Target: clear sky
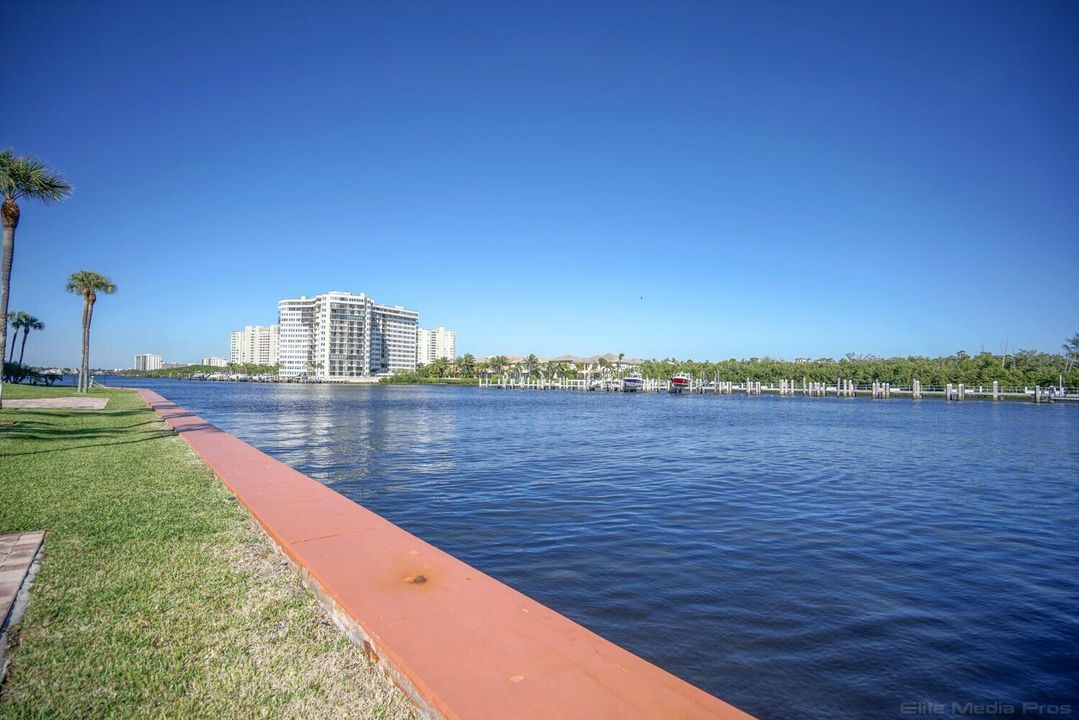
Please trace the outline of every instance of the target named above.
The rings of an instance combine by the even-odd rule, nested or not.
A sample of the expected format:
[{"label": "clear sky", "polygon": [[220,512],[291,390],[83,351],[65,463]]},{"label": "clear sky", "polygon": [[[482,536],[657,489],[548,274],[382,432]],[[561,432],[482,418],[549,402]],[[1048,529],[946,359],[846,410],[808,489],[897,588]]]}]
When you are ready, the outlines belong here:
[{"label": "clear sky", "polygon": [[746,2],[735,3],[305,3],[18,2],[6,4],[0,34],[3,47],[0,143],[47,160],[77,185],[73,198],[51,207],[25,203],[17,240],[12,306],[43,318],[49,329],[30,338],[28,363],[75,365],[79,354],[80,300],[62,291],[68,273],[85,267],[111,275],[120,291],[99,301],[94,323],[94,366],[128,366],[135,352],[156,352],[178,362],[227,353],[229,329],[275,322],[277,299],[339,289],[419,310],[422,326],[446,325],[459,331],[459,352],[554,355],[609,352],[687,358],[932,354],[1025,347],[1055,351],[1079,326],[1079,3],[1063,1]]}]

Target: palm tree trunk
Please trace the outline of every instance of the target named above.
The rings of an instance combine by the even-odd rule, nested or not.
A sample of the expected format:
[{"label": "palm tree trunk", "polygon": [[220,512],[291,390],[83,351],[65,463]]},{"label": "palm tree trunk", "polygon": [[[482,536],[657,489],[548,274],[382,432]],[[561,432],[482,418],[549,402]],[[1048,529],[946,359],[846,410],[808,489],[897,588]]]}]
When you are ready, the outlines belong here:
[{"label": "palm tree trunk", "polygon": [[90,300],[88,294],[84,294],[84,304],[82,320],[82,342],[78,392],[81,393],[88,391],[88,384],[87,375],[88,369],[89,339],[90,313]]},{"label": "palm tree trunk", "polygon": [[[6,348],[7,340],[7,317],[9,302],[10,280],[13,261],[15,230],[18,224],[20,212],[18,205],[13,199],[5,197],[0,208],[0,219],[2,219],[2,255],[0,255],[0,317],[3,321],[0,325],[0,354]],[[3,385],[0,381],[0,409],[2,409],[2,395]]]},{"label": "palm tree trunk", "polygon": [[14,352],[17,341],[19,331],[19,327],[15,327],[12,339],[8,362],[11,363],[14,359]]},{"label": "palm tree trunk", "polygon": [[30,329],[28,327],[23,329],[23,336],[21,345],[20,350],[20,354],[19,365],[22,366],[25,352],[25,347]]},{"label": "palm tree trunk", "polygon": [[84,392],[88,392],[91,379],[90,344],[90,337],[93,311],[96,298],[92,292],[88,304],[87,323],[84,338],[85,387]]}]

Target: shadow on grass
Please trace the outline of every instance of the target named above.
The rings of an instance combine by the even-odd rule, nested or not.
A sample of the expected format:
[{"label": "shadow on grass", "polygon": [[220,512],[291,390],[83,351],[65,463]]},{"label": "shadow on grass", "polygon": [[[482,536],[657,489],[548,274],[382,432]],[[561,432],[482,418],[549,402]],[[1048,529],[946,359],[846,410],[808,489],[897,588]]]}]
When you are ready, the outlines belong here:
[{"label": "shadow on grass", "polygon": [[63,452],[87,448],[121,445],[145,442],[166,438],[174,435],[170,432],[162,432],[162,433],[146,437],[127,440],[116,440],[107,442],[91,443],[46,449],[21,452],[0,453],[0,457],[10,457],[28,455],[36,455]]},{"label": "shadow on grass", "polygon": [[102,442],[67,445],[51,448],[18,452],[0,452],[0,457],[10,457],[26,455],[36,455],[69,451],[87,448],[138,443],[172,437],[189,432],[207,431],[222,432],[210,423],[200,423],[179,428],[177,430],[165,429],[145,433],[139,437],[124,440],[120,437],[132,434],[129,428],[157,422],[154,420],[122,428],[112,428],[83,431],[72,431],[54,427],[26,430],[19,426],[0,431],[0,439],[13,440],[61,441],[82,440],[102,440]]},{"label": "shadow on grass", "polygon": [[[59,428],[50,423],[30,421],[18,421],[5,428],[0,428],[0,440],[65,440],[94,439],[114,437],[131,434],[133,429],[143,426],[157,424],[157,419],[152,419],[144,422],[105,428],[91,428],[80,430],[75,430]],[[163,430],[159,432],[167,434],[172,431]]]},{"label": "shadow on grass", "polygon": [[[109,426],[108,428],[88,428],[84,430],[68,430],[62,433],[67,437],[77,437],[85,433],[93,433],[105,431],[130,429],[148,425],[156,424],[160,421],[155,417],[144,421],[122,425]],[[31,419],[18,418],[8,422],[6,426],[20,430],[37,430],[54,429],[59,430],[54,423]],[[0,434],[0,437],[11,437],[10,433]]]}]

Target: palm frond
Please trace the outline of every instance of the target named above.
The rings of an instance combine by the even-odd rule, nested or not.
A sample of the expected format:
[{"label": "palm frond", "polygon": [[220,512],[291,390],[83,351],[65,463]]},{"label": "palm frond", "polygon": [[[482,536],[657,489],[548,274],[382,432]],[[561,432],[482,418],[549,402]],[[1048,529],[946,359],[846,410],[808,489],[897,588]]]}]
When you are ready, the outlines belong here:
[{"label": "palm frond", "polygon": [[18,156],[8,147],[0,151],[0,192],[4,197],[16,200],[24,197],[39,200],[46,203],[62,200],[73,192],[73,187],[62,175],[48,167],[44,162],[28,156]]},{"label": "palm frond", "polygon": [[10,311],[7,316],[9,324],[13,328],[25,328],[33,322],[39,321],[36,318],[24,311]]},{"label": "palm frond", "polygon": [[41,330],[45,329],[45,324],[38,318],[28,313],[23,313],[22,326],[25,330]]},{"label": "palm frond", "polygon": [[66,284],[66,290],[73,293],[82,294],[90,292],[101,292],[109,294],[116,292],[117,287],[113,281],[106,276],[96,272],[87,270],[83,270],[72,273]]}]

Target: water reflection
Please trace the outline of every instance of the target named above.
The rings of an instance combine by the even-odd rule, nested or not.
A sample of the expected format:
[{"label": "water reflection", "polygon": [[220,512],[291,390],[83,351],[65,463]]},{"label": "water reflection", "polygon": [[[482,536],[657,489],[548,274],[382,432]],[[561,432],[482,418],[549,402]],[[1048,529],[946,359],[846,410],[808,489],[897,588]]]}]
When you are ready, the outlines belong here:
[{"label": "water reflection", "polygon": [[1079,505],[1079,408],[1015,403],[1001,404],[782,398],[636,396],[402,387],[365,388],[225,385],[157,382],[163,394],[423,537],[649,659],[762,717],[892,718],[906,700],[1066,700],[1075,694],[1074,650],[1079,646],[1079,539],[1071,528]]}]

